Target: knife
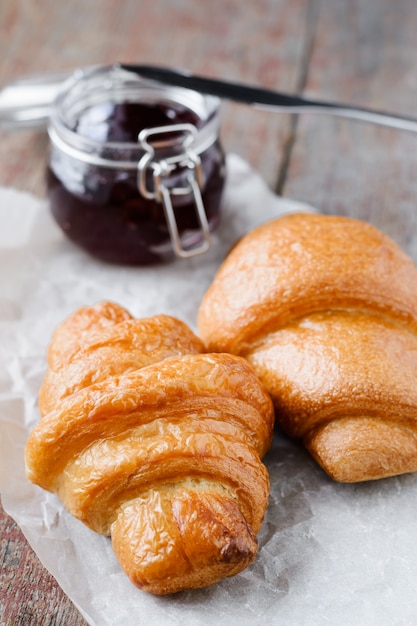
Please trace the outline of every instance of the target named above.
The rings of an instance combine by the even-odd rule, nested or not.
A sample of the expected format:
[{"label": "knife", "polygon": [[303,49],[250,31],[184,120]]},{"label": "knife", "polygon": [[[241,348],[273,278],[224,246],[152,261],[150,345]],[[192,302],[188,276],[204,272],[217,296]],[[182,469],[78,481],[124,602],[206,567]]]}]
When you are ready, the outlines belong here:
[{"label": "knife", "polygon": [[329,114],[415,132],[417,131],[417,119],[410,117],[344,104],[304,98],[296,95],[292,95],[263,88],[240,83],[209,78],[173,69],[147,65],[138,65],[120,64],[122,68],[136,73],[145,78],[174,86],[188,88],[209,95],[259,108],[275,111],[298,113],[308,112]]},{"label": "knife", "polygon": [[[417,132],[417,119],[405,116],[339,103],[311,99],[236,82],[210,78],[174,69],[150,65],[116,64],[123,70],[132,72],[146,79],[169,85],[193,90],[204,94],[266,110],[299,114],[304,112],[328,114],[410,131]],[[73,73],[60,73],[36,76],[16,81],[8,85],[0,91],[0,129],[12,130],[22,127],[46,127],[49,119],[50,108],[64,83]]]}]

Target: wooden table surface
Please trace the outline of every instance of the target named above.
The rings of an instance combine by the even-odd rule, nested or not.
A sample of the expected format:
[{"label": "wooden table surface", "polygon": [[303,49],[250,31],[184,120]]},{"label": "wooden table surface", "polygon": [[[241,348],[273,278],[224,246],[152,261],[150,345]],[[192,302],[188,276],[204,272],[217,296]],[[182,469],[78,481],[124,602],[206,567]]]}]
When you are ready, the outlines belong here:
[{"label": "wooden table surface", "polygon": [[[120,61],[159,64],[186,68],[202,74],[244,81],[296,93],[417,116],[417,5],[414,0],[286,0],[213,0],[209,2],[186,0],[19,0],[0,0],[0,87],[24,75]],[[350,215],[368,220],[390,234],[417,262],[417,134],[330,117],[305,114],[299,117],[252,110],[246,107],[224,103],[222,139],[228,152],[235,152],[249,162],[278,194],[315,205],[322,212]],[[0,507],[0,625],[83,625],[85,621],[38,560],[13,521]],[[0,186],[10,186],[43,196],[47,137],[43,132],[24,131],[11,134],[0,134]]]}]

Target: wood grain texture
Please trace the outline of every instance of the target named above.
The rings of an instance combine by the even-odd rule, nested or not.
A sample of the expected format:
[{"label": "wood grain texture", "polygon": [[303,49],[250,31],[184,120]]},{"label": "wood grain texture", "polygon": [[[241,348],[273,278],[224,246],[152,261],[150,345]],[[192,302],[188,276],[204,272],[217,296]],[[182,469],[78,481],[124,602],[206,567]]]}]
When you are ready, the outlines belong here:
[{"label": "wood grain texture", "polygon": [[[325,213],[348,215],[368,220],[393,238],[417,261],[417,134],[346,120],[321,116],[306,115],[300,117],[283,191],[286,196],[309,202]],[[417,6],[406,0],[397,1],[381,0],[371,3],[364,1],[322,0],[318,5],[319,13],[306,84],[306,95],[381,109],[417,117],[417,50],[415,46],[414,29],[417,22]]]},{"label": "wood grain texture", "polygon": [[74,626],[85,626],[86,622],[76,609],[72,603],[57,584],[55,580],[43,567],[34,552],[28,545],[20,530],[10,517],[6,515],[0,504],[0,626],[7,626]]}]

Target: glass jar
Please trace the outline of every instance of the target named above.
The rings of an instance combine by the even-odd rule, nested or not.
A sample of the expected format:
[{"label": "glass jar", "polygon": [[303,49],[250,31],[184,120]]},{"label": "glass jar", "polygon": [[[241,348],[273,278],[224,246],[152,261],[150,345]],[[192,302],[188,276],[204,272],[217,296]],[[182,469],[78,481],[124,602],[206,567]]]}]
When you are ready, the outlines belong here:
[{"label": "glass jar", "polygon": [[210,247],[210,233],[219,223],[221,197],[225,176],[224,154],[219,137],[219,99],[187,89],[168,86],[142,78],[134,72],[115,65],[78,71],[65,84],[54,104],[49,123],[50,156],[47,174],[47,184],[51,210],[56,222],[72,241],[95,257],[107,262],[140,265],[169,260],[176,256],[187,257],[203,253]]}]

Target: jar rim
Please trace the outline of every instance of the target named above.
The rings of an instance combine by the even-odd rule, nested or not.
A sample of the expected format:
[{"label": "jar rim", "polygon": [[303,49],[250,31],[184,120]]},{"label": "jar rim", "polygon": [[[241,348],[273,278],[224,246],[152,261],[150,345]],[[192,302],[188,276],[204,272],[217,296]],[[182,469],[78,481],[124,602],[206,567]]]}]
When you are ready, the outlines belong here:
[{"label": "jar rim", "polygon": [[[142,156],[144,152],[139,142],[127,142],[100,140],[84,136],[73,129],[77,116],[94,104],[109,102],[123,103],[127,100],[155,104],[163,102],[169,104],[180,104],[194,113],[202,123],[201,127],[197,128],[192,149],[197,154],[201,154],[216,141],[219,132],[220,120],[220,99],[215,96],[207,95],[186,88],[169,86],[142,77],[138,74],[116,64],[110,65],[94,66],[77,70],[65,81],[56,98],[50,116],[48,131],[51,142],[68,154],[83,161],[113,167],[136,167],[138,158]],[[166,139],[155,146],[169,149],[174,140]],[[102,157],[103,152],[110,151],[114,157],[117,153],[117,158]],[[134,158],[120,161],[126,153],[130,155],[134,153]]]}]

